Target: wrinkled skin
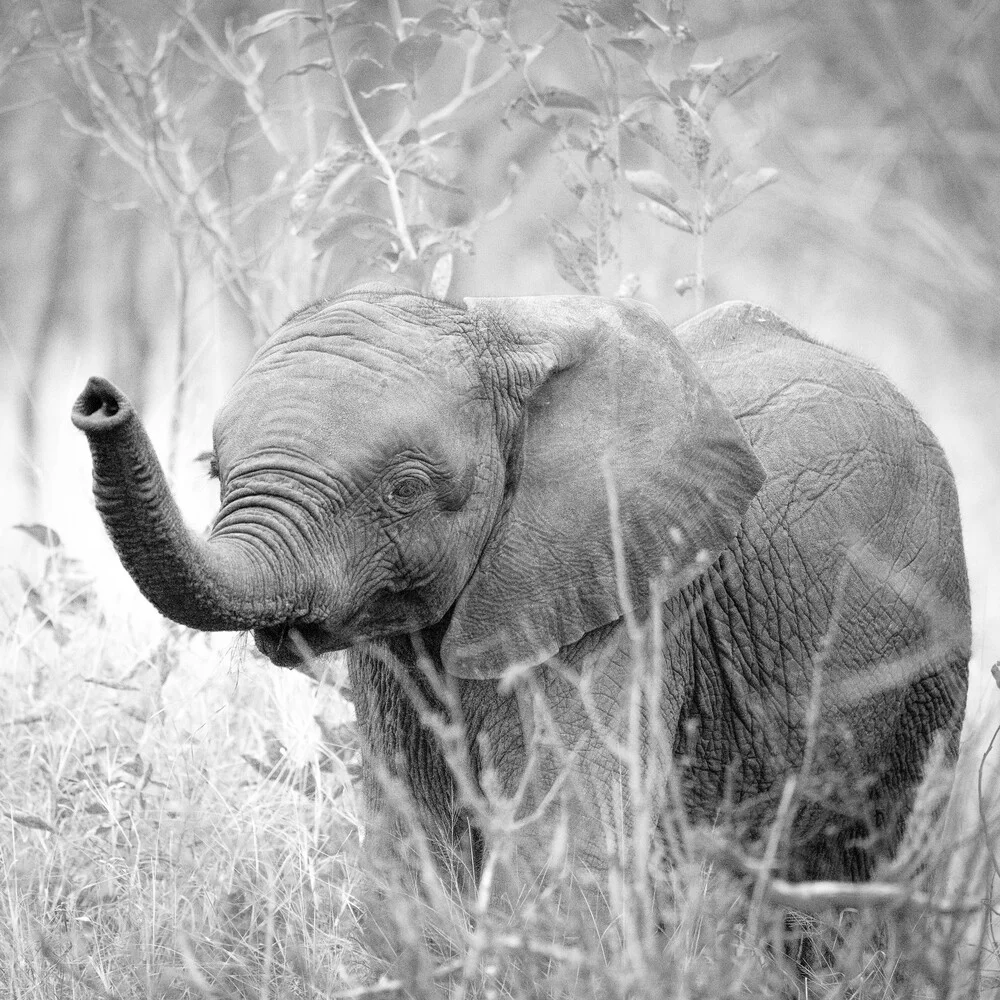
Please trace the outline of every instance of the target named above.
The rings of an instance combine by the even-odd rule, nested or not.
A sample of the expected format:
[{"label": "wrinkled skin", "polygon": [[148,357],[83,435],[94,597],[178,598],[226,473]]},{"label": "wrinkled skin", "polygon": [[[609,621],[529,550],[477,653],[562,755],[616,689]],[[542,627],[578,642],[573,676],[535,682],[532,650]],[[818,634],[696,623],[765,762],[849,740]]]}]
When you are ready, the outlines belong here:
[{"label": "wrinkled skin", "polygon": [[[968,592],[953,479],[939,446],[907,402],[869,366],[814,342],[765,310],[741,303],[716,307],[671,333],[653,311],[636,303],[571,297],[471,301],[464,307],[370,286],[295,313],[261,349],[217,416],[214,432],[222,506],[208,540],[184,529],[144,434],[126,399],[104,380],[92,379],[73,412],[93,447],[96,501],[123,561],[147,596],[166,616],[201,629],[252,629],[259,648],[278,664],[297,667],[313,653],[346,648],[364,751],[364,787],[373,852],[395,839],[386,776],[403,785],[438,856],[476,873],[490,834],[446,763],[438,729],[422,722],[415,702],[464,724],[468,779],[523,817],[558,789],[522,837],[545,845],[560,809],[568,809],[572,860],[600,869],[608,865],[608,828],[630,829],[636,807],[608,738],[635,739],[648,769],[643,808],[667,806],[664,748],[681,776],[683,805],[695,820],[729,816],[751,837],[771,818],[787,779],[800,771],[786,868],[792,877],[864,877],[897,842],[934,737],[954,757],[964,704],[969,643]],[[637,732],[629,729],[631,679],[637,658],[654,671]],[[653,602],[661,618],[642,633],[625,619],[647,620]]]}]

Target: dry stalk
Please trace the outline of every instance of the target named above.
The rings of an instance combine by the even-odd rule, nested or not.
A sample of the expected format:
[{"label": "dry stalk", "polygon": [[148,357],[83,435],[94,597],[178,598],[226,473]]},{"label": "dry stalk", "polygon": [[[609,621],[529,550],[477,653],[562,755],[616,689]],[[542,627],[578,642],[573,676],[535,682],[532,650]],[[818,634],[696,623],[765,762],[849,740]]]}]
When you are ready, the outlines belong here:
[{"label": "dry stalk", "polygon": [[905,910],[928,912],[941,916],[966,915],[978,912],[987,904],[984,900],[953,899],[939,900],[924,892],[889,883],[877,882],[858,883],[832,880],[793,883],[786,880],[772,878],[765,864],[750,857],[729,843],[714,839],[709,845],[705,856],[737,876],[752,879],[765,886],[762,896],[765,900],[809,914],[815,914],[834,909],[869,908],[886,912]]}]

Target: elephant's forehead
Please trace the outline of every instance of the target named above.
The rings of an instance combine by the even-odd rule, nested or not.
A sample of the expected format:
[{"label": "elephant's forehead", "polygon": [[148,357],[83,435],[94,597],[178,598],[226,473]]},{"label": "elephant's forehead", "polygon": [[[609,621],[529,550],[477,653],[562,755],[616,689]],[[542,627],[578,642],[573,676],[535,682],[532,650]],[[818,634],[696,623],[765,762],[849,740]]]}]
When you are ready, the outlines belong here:
[{"label": "elephant's forehead", "polygon": [[471,351],[467,334],[468,314],[452,306],[410,294],[381,295],[374,300],[352,297],[348,297],[294,316],[273,334],[257,354],[256,362],[270,362],[285,356],[308,352],[348,359],[383,370],[412,367],[426,371],[443,363],[449,367],[460,367]]},{"label": "elephant's forehead", "polygon": [[287,323],[264,344],[251,363],[244,378],[263,379],[277,386],[290,379],[311,380],[363,393],[378,393],[385,389],[414,391],[426,395],[438,391],[462,394],[479,381],[476,363],[468,339],[454,325],[444,326],[419,320],[409,311],[390,312],[386,307],[349,308],[349,304],[338,304],[317,315]]},{"label": "elephant's forehead", "polygon": [[344,338],[338,351],[314,351],[303,347],[293,352],[258,357],[234,387],[216,420],[216,447],[235,457],[267,451],[295,450],[328,467],[373,468],[403,449],[434,452],[446,461],[479,437],[486,415],[470,405],[470,381],[459,367],[440,365],[424,368],[385,362],[367,346]]}]

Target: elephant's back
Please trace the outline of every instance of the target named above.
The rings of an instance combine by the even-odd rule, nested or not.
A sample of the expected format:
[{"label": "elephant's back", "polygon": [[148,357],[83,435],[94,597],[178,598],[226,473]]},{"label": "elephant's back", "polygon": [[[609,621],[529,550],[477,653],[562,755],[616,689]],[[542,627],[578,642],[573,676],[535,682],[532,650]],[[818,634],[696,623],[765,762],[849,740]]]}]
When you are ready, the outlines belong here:
[{"label": "elephant's back", "polygon": [[[942,448],[912,406],[879,371],[860,360],[814,341],[765,309],[735,302],[704,313],[679,328],[676,334],[737,420],[767,473],[767,481],[747,512],[737,536],[702,598],[714,633],[738,636],[721,655],[725,673],[756,679],[766,717],[772,691],[781,702],[772,707],[775,719],[793,715],[788,743],[772,755],[794,763],[805,745],[806,717],[817,669],[822,673],[821,737],[828,766],[840,775],[879,775],[878,794],[904,816],[933,735],[941,731],[954,754],[964,705],[971,630],[968,589],[955,484]],[[746,788],[780,787],[784,771],[744,753],[734,761]],[[713,724],[719,731],[748,712],[737,698],[714,709]],[[702,741],[724,744],[727,736],[707,731]],[[820,810],[819,827],[829,818]]]},{"label": "elephant's back", "polygon": [[813,340],[767,309],[745,303],[727,303],[694,317],[675,332],[736,419],[766,471],[768,479],[749,515],[747,530],[753,530],[754,519],[769,526],[777,518],[785,525],[791,512],[800,532],[815,531],[815,545],[857,546],[859,539],[898,556],[906,552],[934,583],[967,609],[968,597],[957,493],[949,464],[937,440],[911,404],[882,373],[864,361]]},{"label": "elephant's back", "polygon": [[[767,309],[745,302],[724,303],[691,319],[676,330],[676,335],[742,428],[772,480],[787,477],[800,479],[811,470],[840,489],[849,480],[884,480],[896,495],[900,486],[919,492],[932,479],[952,483],[951,470],[936,438],[911,405],[881,372],[855,356],[818,342]],[[868,507],[877,503],[880,491],[865,497]],[[957,521],[957,502],[944,506]]]}]

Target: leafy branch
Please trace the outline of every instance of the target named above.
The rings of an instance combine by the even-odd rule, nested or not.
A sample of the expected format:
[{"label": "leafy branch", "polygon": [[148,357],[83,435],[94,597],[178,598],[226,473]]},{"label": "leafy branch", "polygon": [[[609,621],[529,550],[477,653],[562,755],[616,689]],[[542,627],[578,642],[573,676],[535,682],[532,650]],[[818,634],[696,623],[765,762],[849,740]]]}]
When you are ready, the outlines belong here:
[{"label": "leafy branch", "polygon": [[[364,142],[366,148],[381,170],[384,177],[392,209],[396,232],[404,249],[407,259],[413,261],[417,259],[417,252],[412,243],[400,195],[398,179],[388,159],[374,139],[358,107],[351,90],[338,61],[332,33],[332,26],[328,18],[324,17],[323,21],[326,31],[326,39],[330,54],[331,65],[339,81],[342,93],[356,127]],[[398,4],[393,4],[397,22],[399,19],[399,11]]]},{"label": "leafy branch", "polygon": [[[606,251],[608,232],[605,212],[593,210],[596,204],[606,205],[615,221],[621,220],[627,189],[645,198],[634,207],[667,226],[695,237],[694,271],[674,283],[680,295],[693,289],[697,309],[704,305],[706,237],[713,223],[778,177],[771,167],[732,173],[732,156],[710,122],[717,107],[767,72],[778,56],[774,53],[699,64],[692,61],[697,42],[684,21],[682,4],[649,4],[643,7],[627,2],[595,6],[564,1],[557,18],[580,39],[596,72],[597,85],[585,94],[559,87],[530,87],[510,105],[506,118],[523,118],[554,133],[553,153],[587,176],[581,185],[591,193],[584,200],[579,183],[566,184],[576,199],[575,228],[559,220],[550,220],[549,241],[560,276],[583,293],[600,294],[606,266],[617,263],[617,255]],[[617,277],[618,291],[633,294],[637,288],[636,276]],[[626,167],[624,162],[648,160],[653,155],[654,165]]]}]

